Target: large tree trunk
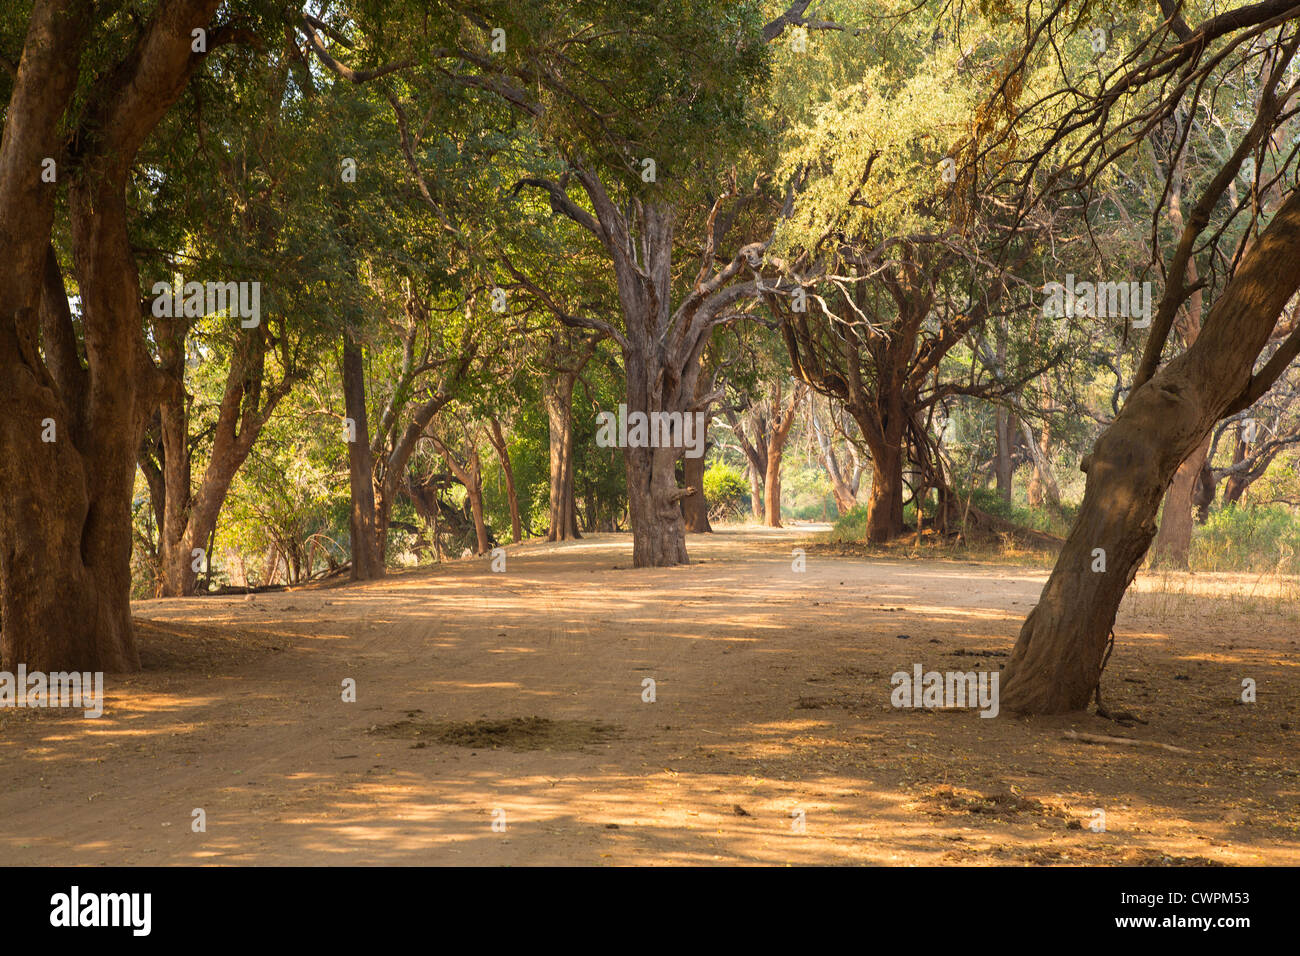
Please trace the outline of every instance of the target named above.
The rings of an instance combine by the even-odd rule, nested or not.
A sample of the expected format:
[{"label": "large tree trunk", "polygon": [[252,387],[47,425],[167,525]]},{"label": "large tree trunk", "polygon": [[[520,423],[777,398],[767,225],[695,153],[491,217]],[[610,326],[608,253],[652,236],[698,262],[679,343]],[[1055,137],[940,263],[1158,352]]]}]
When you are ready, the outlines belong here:
[{"label": "large tree trunk", "polygon": [[902,534],[904,529],[903,507],[902,453],[900,447],[872,449],[872,480],[868,498],[867,539],[870,543],[885,543]]},{"label": "large tree trunk", "polygon": [[1037,605],[1025,621],[1006,671],[1000,695],[1004,711],[1055,713],[1084,709],[1099,680],[1103,659],[1121,599],[1155,535],[1155,517],[1161,499],[1180,464],[1201,444],[1216,422],[1256,393],[1247,393],[1255,363],[1288,301],[1300,285],[1300,190],[1292,193],[1246,256],[1213,308],[1196,342],[1135,390],[1082,465],[1088,479],[1080,512]]},{"label": "large tree trunk", "polygon": [[1153,550],[1152,567],[1187,570],[1188,566],[1194,514],[1193,496],[1210,446],[1210,438],[1208,434],[1187,459],[1179,466],[1164,498],[1164,508]]},{"label": "large tree trunk", "polygon": [[638,567],[663,567],[689,563],[685,545],[685,525],[678,502],[683,495],[676,482],[674,450],[661,448],[626,448],[625,453],[630,519],[633,530],[633,566]]},{"label": "large tree trunk", "polygon": [[[685,359],[668,368],[659,330],[667,330],[670,320],[672,247],[674,209],[646,203],[642,210],[642,237],[646,266],[639,272],[629,261],[615,263],[626,330],[621,345],[627,382],[626,405],[628,418],[639,412],[650,422],[654,412],[688,414],[699,373],[699,357],[705,343],[701,340]],[[664,567],[689,563],[685,541],[685,525],[679,503],[687,492],[676,484],[676,463],[685,449],[679,435],[677,446],[628,448],[624,449],[635,567]]]},{"label": "large tree trunk", "polygon": [[352,421],[353,433],[345,436],[348,440],[350,495],[349,525],[352,559],[351,576],[352,580],[369,580],[386,576],[386,546],[378,524],[379,516],[375,493],[374,464],[370,440],[366,402],[363,357],[361,347],[346,330],[343,335],[343,387],[346,416]]},{"label": "large tree trunk", "polygon": [[573,432],[572,395],[576,379],[575,374],[559,373],[545,382],[543,396],[548,418],[548,429],[550,470],[549,525],[546,541],[576,540],[580,538],[576,509]]},{"label": "large tree trunk", "polygon": [[[76,83],[81,50],[90,22],[88,3],[38,2],[33,8],[0,142],[0,249],[6,260],[0,275],[0,488],[0,662],[10,672],[23,662],[32,670],[97,669],[127,670],[139,667],[128,625],[110,614],[107,631],[100,632],[99,595],[112,597],[92,566],[82,560],[80,549],[92,503],[87,465],[74,430],[74,416],[82,410],[73,389],[86,386],[71,327],[56,338],[54,317],[42,301],[55,197],[54,189],[39,181],[42,158],[61,154],[59,136],[62,118]],[[40,336],[52,367],[47,373],[35,348]],[[55,421],[56,441],[41,440],[47,419]]]},{"label": "large tree trunk", "polygon": [[[90,27],[90,5],[76,0],[36,0],[0,139],[0,251],[6,258],[0,277],[0,507],[0,658],[8,667],[22,662],[34,670],[138,670],[130,613],[131,504],[137,456],[147,421],[165,384],[145,349],[141,323],[139,279],[127,229],[126,182],[138,148],[180,94],[198,59],[190,53],[190,27],[205,24],[219,0],[186,0],[158,10],[148,21],[135,48],[115,67],[115,82],[91,88],[83,105],[85,117],[65,117],[79,73],[81,51]],[[76,129],[77,163],[58,170],[70,180],[67,196],[74,264],[80,295],[85,367],[65,305],[43,304],[56,187],[40,181],[44,157],[64,157],[70,126]],[[53,441],[41,440],[50,422],[56,430]]]}]

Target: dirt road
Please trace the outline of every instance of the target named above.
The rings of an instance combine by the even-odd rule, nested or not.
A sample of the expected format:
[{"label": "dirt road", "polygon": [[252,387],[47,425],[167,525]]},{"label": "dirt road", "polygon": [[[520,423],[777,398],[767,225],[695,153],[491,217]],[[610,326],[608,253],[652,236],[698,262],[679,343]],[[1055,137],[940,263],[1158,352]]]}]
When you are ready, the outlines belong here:
[{"label": "dirt road", "polygon": [[[314,587],[257,596],[148,601],[137,604],[144,673],[108,679],[105,715],[95,721],[60,711],[0,711],[0,864],[154,864],[1209,863],[1300,864],[1300,775],[1296,758],[1300,700],[1295,604],[1260,598],[1247,605],[1231,585],[1194,598],[1140,590],[1125,603],[1105,684],[1108,706],[1135,711],[1150,723],[1126,728],[1093,716],[983,719],[975,712],[893,708],[890,677],[895,671],[997,669],[1042,586],[1042,571],[944,561],[863,560],[808,551],[806,572],[793,571],[791,551],[804,533],[745,530],[691,538],[692,566],[632,571],[628,536],[510,548],[504,574],[477,558],[357,586]],[[1062,737],[1067,729],[1173,743],[1192,753],[1081,744]],[[1239,703],[1243,677],[1257,681],[1257,703]],[[342,700],[347,678],[356,680],[356,702]],[[206,833],[192,828],[195,809],[205,812]]]}]

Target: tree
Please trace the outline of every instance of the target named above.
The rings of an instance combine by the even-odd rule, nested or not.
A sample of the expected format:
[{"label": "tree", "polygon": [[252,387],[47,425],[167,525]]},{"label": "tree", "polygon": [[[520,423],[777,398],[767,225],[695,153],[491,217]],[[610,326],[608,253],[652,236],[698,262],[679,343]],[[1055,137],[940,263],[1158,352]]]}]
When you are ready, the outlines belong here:
[{"label": "tree", "polygon": [[[709,203],[702,187],[717,178],[706,154],[749,125],[743,99],[764,61],[762,25],[754,5],[701,0],[688,4],[641,1],[577,12],[560,5],[530,11],[527,20],[506,6],[453,25],[437,22],[435,44],[423,51],[432,75],[494,95],[538,128],[541,138],[565,163],[559,178],[522,177],[516,187],[542,190],[554,211],[578,224],[609,260],[622,316],[614,323],[588,315],[565,314],[565,324],[606,334],[619,346],[627,379],[627,413],[691,413],[699,357],[714,328],[735,318],[732,307],[759,291],[751,272],[761,264],[761,243],[747,243],[715,265],[722,229],[717,217],[730,192]],[[690,492],[676,485],[675,465],[681,446],[625,448],[635,566],[665,566],[687,561],[679,500]],[[704,241],[694,283],[685,277],[673,241],[683,211],[699,208]],[[492,50],[488,26],[502,31],[510,44],[499,56]],[[569,69],[575,59],[594,68]]]},{"label": "tree", "polygon": [[[1017,272],[1033,262],[1035,238],[1048,228],[1047,220],[1011,224],[988,199],[986,178],[977,169],[958,176],[956,160],[968,129],[978,121],[978,91],[994,82],[1002,43],[986,25],[976,24],[923,52],[904,47],[903,64],[872,62],[870,50],[855,54],[867,61],[862,75],[840,85],[832,68],[824,69],[832,88],[787,131],[781,170],[796,186],[792,212],[781,225],[774,248],[799,288],[765,296],[777,317],[795,377],[842,407],[854,420],[869,451],[872,477],[867,506],[867,540],[875,544],[889,541],[903,533],[907,466],[910,460],[943,500],[942,517],[955,505],[925,425],[937,406],[958,395],[997,398],[1012,395],[1052,362],[1026,346],[1009,355],[1009,336],[1000,332],[996,352],[977,344],[987,322],[1004,323],[1028,315],[1032,308]],[[1006,415],[999,458],[1009,462],[1010,416]],[[906,27],[928,37],[934,21],[912,19]],[[1009,478],[1004,474],[999,486],[1009,495]]]},{"label": "tree", "polygon": [[[135,670],[139,665],[130,616],[131,503],[137,454],[150,413],[168,382],[149,358],[143,328],[138,270],[131,246],[128,188],[136,154],[210,53],[239,37],[233,24],[211,25],[219,0],[163,0],[146,20],[124,17],[98,19],[86,0],[35,0],[7,105],[0,148],[0,248],[8,263],[0,280],[0,393],[0,497],[6,504],[0,515],[0,655],[9,667],[21,662],[34,669]],[[80,311],[70,312],[52,243],[59,191],[66,190],[68,234]],[[116,55],[83,63],[83,53],[91,43]]]},{"label": "tree", "polygon": [[[1254,404],[1300,352],[1300,333],[1292,333],[1261,364],[1260,359],[1289,300],[1300,287],[1300,193],[1290,188],[1265,225],[1249,202],[1225,210],[1222,198],[1248,155],[1262,153],[1273,129],[1288,118],[1298,89],[1286,76],[1297,46],[1296,13],[1290,4],[1266,2],[1210,17],[1191,29],[1175,8],[1091,89],[1085,83],[1066,86],[1052,101],[1054,146],[1076,130],[1087,130],[1085,145],[1054,170],[1054,186],[1085,191],[1101,169],[1181,109],[1191,115],[1221,69],[1255,70],[1261,88],[1252,120],[1221,167],[1201,192],[1166,261],[1158,241],[1151,252],[1161,262],[1166,282],[1127,401],[1080,466],[1088,477],[1081,509],[1038,603],[1025,622],[1004,676],[1001,698],[1004,711],[1054,713],[1082,709],[1097,690],[1119,603],[1154,538],[1156,510],[1179,465],[1201,444],[1216,422]],[[1225,218],[1233,219],[1244,208],[1252,227],[1264,225],[1251,247],[1235,258],[1206,255],[1199,279],[1189,282],[1187,266],[1198,245],[1213,251]],[[1200,333],[1184,352],[1162,365],[1163,352],[1178,311],[1198,288],[1205,290],[1206,314]],[[979,148],[1002,148],[1009,128],[1025,123],[1033,108],[1011,108],[1008,92],[1034,55],[1045,55],[1045,48],[1033,44],[1013,63],[994,109],[1015,117]],[[1280,157],[1256,155],[1256,182],[1284,181],[1295,151]],[[1049,12],[1037,35],[1048,45],[1068,28]],[[1008,193],[1033,202],[1008,176]],[[1032,156],[1031,165],[1043,162],[1049,149]],[[1022,185],[1023,165],[1013,177]]]}]

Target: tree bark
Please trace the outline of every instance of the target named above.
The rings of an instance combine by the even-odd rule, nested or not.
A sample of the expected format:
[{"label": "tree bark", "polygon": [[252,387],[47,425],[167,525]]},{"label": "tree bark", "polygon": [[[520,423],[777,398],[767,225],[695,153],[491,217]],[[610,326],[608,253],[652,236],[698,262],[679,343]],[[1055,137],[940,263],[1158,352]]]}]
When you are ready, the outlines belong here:
[{"label": "tree bark", "polygon": [[748,463],[747,474],[751,489],[751,515],[758,522],[763,522],[765,514],[764,491],[764,483],[763,474],[758,471],[753,463]]},{"label": "tree bark", "polygon": [[872,480],[868,498],[867,531],[867,541],[874,544],[885,543],[902,534],[904,529],[903,510],[902,451],[900,447],[886,447],[872,448]]},{"label": "tree bark", "polygon": [[663,567],[689,563],[685,545],[685,525],[678,502],[685,492],[676,484],[673,449],[651,448],[627,448],[625,452],[630,519],[633,529],[633,566],[638,567]]},{"label": "tree bark", "polygon": [[998,405],[995,411],[995,451],[994,470],[997,495],[1009,505],[1012,499],[1012,491],[1013,473],[1010,413],[1008,409]]},{"label": "tree bark", "polygon": [[369,580],[384,577],[386,573],[386,547],[379,532],[375,488],[374,457],[371,449],[365,389],[363,354],[360,344],[345,330],[343,334],[343,362],[342,375],[346,416],[352,420],[354,433],[348,443],[350,494],[349,526],[352,558],[351,580]]},{"label": "tree bark", "polygon": [[782,392],[780,380],[774,383],[771,398],[771,411],[774,416],[766,437],[766,472],[764,478],[764,498],[765,524],[770,527],[781,528],[781,480],[780,471],[786,441],[794,422],[797,409],[808,388],[803,382],[798,382],[788,403],[783,409],[781,404]]},{"label": "tree bark", "polygon": [[543,396],[548,418],[548,430],[550,470],[549,525],[546,541],[576,540],[580,538],[577,519],[574,464],[572,395],[576,380],[576,374],[560,373],[549,378],[545,383]]},{"label": "tree bark", "polygon": [[522,539],[522,533],[517,492],[508,447],[499,420],[494,417],[490,420],[489,439],[498,455],[505,477],[507,487],[508,503],[511,517],[512,541],[518,544]]},{"label": "tree bark", "polygon": [[[37,0],[33,7],[0,141],[0,250],[6,258],[0,277],[0,445],[0,660],[7,666],[24,663],[33,670],[138,670],[139,662],[130,617],[131,506],[137,456],[148,419],[166,383],[148,356],[142,332],[139,277],[128,234],[126,184],[138,148],[180,94],[200,57],[190,55],[190,27],[206,24],[219,0],[179,0],[155,10],[135,47],[80,102],[81,116],[66,116],[79,77],[81,53],[91,26],[90,4],[73,0]],[[40,181],[45,157],[58,158],[66,182],[73,260],[80,295],[84,367],[65,310],[44,305],[56,186]],[[68,163],[64,145],[75,139],[79,162]],[[50,421],[55,429],[54,441],[41,440]]]},{"label": "tree bark", "polygon": [[704,492],[704,476],[706,469],[705,458],[702,454],[699,458],[683,457],[683,480],[685,487],[694,489],[695,493],[682,499],[681,505],[686,531],[690,533],[713,533],[709,517],[709,505]]},{"label": "tree bark", "polygon": [[[1087,477],[1083,504],[1038,604],[1025,621],[1004,677],[1000,700],[1005,711],[1056,714],[1084,708],[1099,681],[1103,660],[1119,604],[1156,534],[1154,519],[1163,495],[1180,464],[1202,443],[1218,420],[1251,403],[1264,382],[1253,381],[1254,366],[1288,300],[1300,286],[1300,191],[1293,191],[1247,254],[1212,309],[1197,341],[1135,390],[1082,465]],[[1103,556],[1104,570],[1092,570]]]},{"label": "tree bark", "polygon": [[1210,438],[1208,434],[1187,459],[1179,466],[1164,498],[1164,508],[1153,550],[1152,566],[1180,570],[1188,569],[1195,508],[1193,498],[1210,446]]}]

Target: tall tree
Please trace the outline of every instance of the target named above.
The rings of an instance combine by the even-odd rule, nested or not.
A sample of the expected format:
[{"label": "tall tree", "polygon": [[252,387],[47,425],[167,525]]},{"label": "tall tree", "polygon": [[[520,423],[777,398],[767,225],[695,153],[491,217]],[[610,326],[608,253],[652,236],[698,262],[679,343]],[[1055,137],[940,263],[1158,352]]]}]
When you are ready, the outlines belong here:
[{"label": "tall tree", "polygon": [[[131,244],[128,188],[139,150],[211,52],[238,37],[232,23],[211,24],[219,0],[162,0],[147,18],[100,17],[86,0],[34,0],[4,119],[0,150],[0,248],[8,263],[0,280],[0,403],[0,541],[0,656],[8,667],[23,662],[33,669],[135,670],[139,665],[130,616],[131,503],[136,458],[150,413],[168,382],[150,359],[145,339],[138,268]],[[51,248],[57,196],[64,190],[78,313],[59,306],[65,292]],[[83,61],[83,53],[91,44],[112,54]]]},{"label": "tall tree", "polygon": [[[1167,257],[1156,230],[1153,251],[1166,280],[1128,399],[1080,465],[1088,477],[1081,509],[1036,607],[1026,619],[1004,677],[1001,698],[1004,710],[1047,714],[1082,709],[1097,692],[1119,604],[1155,536],[1157,508],[1179,465],[1201,444],[1216,422],[1254,404],[1300,352],[1300,332],[1294,332],[1260,361],[1286,305],[1300,287],[1300,193],[1288,185],[1275,212],[1263,222],[1258,206],[1244,202],[1230,209],[1222,198],[1247,157],[1254,155],[1258,180],[1288,182],[1294,175],[1294,149],[1278,157],[1264,152],[1273,130],[1290,118],[1300,88],[1288,76],[1299,39],[1300,10],[1291,3],[1266,1],[1187,25],[1176,6],[1095,82],[1065,86],[1050,101],[1055,133],[1029,165],[1053,164],[1052,188],[1086,191],[1102,170],[1160,124],[1171,122],[1179,110],[1192,116],[1222,70],[1242,70],[1259,76],[1260,92],[1251,120],[1214,176],[1200,192]],[[1010,118],[993,125],[979,150],[1004,149],[1010,129],[1032,124],[1035,106],[1019,107],[1011,100],[1018,79],[1037,58],[1060,61],[1054,46],[1069,30],[1058,8],[1045,15],[1023,53],[1013,63],[989,113]],[[1189,281],[1187,264],[1198,246],[1214,249],[1228,220],[1243,212],[1259,236],[1239,257],[1206,256],[1198,281]],[[1200,287],[1205,293],[1205,319],[1199,334],[1186,351],[1161,364],[1177,312]],[[1025,195],[1023,165],[1005,180],[1022,208],[1037,197]],[[1072,148],[1064,158],[1053,150],[1080,129],[1087,132],[1082,149]],[[1169,153],[1175,157],[1182,143],[1174,139]]]}]

